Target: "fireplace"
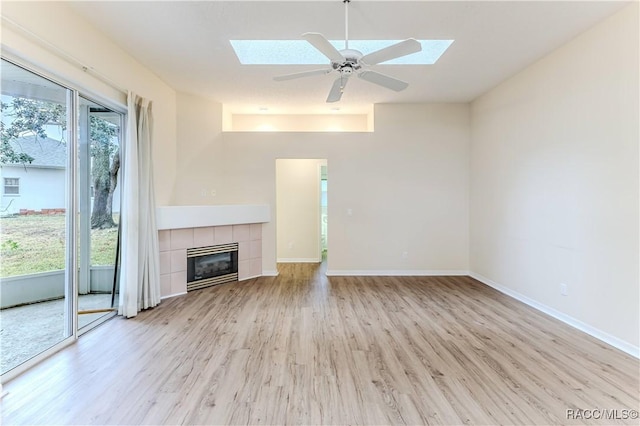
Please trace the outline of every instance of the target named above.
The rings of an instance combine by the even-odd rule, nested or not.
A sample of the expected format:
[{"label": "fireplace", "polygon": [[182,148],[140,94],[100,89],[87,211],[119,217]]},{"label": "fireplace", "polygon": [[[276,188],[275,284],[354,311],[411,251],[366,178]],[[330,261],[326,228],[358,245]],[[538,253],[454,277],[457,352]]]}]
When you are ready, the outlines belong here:
[{"label": "fireplace", "polygon": [[232,243],[206,247],[187,249],[187,291],[195,290],[215,285],[239,280],[238,279],[238,243]]}]

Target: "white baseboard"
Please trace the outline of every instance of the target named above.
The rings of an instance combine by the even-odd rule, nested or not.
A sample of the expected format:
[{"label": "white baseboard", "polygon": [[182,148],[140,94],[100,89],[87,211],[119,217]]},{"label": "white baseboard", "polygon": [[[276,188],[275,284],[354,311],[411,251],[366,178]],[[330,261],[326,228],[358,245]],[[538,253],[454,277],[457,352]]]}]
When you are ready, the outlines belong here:
[{"label": "white baseboard", "polygon": [[559,311],[534,300],[495,282],[479,274],[472,272],[468,274],[473,278],[495,289],[544,313],[594,337],[636,358],[640,358],[640,348],[585,323]]},{"label": "white baseboard", "polygon": [[458,270],[326,270],[326,276],[465,276],[469,275],[468,271]]},{"label": "white baseboard", "polygon": [[320,263],[322,259],[314,258],[278,258],[276,263]]},{"label": "white baseboard", "polygon": [[242,279],[238,279],[239,282],[256,278],[263,276],[261,273],[260,275],[256,275],[252,276],[244,277]]},{"label": "white baseboard", "polygon": [[171,294],[169,295],[161,296],[161,300],[162,300],[175,297],[178,296],[185,295],[188,293],[186,292],[181,292],[179,293]]},{"label": "white baseboard", "polygon": [[280,273],[276,270],[265,270],[264,272],[263,270],[262,276],[277,277],[279,274]]}]

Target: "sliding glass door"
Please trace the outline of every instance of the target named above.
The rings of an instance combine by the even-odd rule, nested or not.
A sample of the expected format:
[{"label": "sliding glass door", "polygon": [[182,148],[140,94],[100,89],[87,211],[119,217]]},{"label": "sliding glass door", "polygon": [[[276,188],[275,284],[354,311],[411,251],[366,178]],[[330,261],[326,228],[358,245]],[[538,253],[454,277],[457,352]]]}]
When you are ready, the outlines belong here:
[{"label": "sliding glass door", "polygon": [[4,60],[1,66],[1,100],[2,104],[0,162],[2,197],[0,208],[0,245],[2,258],[0,264],[0,320],[2,325],[0,333],[1,361],[0,369],[3,374],[39,354],[59,344],[73,335],[73,245],[70,238],[73,234],[74,220],[71,186],[74,165],[72,136],[72,91]]},{"label": "sliding glass door", "polygon": [[77,92],[3,59],[1,67],[1,97],[2,107],[0,153],[0,181],[2,188],[0,207],[0,375],[4,375],[46,352],[55,350],[87,330],[115,314],[116,291],[118,286],[116,265],[120,203],[120,148],[124,116],[123,112],[81,95]]}]

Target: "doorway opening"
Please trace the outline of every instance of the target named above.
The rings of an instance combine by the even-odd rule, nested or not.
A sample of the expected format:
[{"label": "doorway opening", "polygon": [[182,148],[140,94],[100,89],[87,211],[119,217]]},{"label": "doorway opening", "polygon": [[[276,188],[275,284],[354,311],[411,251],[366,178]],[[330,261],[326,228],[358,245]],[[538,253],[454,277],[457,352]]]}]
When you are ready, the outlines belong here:
[{"label": "doorway opening", "polygon": [[79,99],[78,112],[78,174],[79,178],[78,193],[79,210],[78,281],[78,329],[80,334],[85,332],[115,315],[118,293],[117,253],[119,241],[120,207],[121,194],[120,151],[125,115],[81,95]]},{"label": "doorway opening", "polygon": [[276,159],[276,255],[278,263],[320,263],[325,259],[328,250],[327,227],[327,159]]},{"label": "doorway opening", "polygon": [[320,166],[320,188],[321,194],[320,207],[321,211],[320,213],[321,219],[320,224],[321,228],[320,232],[321,236],[321,253],[322,261],[326,261],[328,252],[328,230],[327,225],[328,219],[327,215],[328,211],[327,194],[328,187],[327,172],[327,167],[326,164]]}]

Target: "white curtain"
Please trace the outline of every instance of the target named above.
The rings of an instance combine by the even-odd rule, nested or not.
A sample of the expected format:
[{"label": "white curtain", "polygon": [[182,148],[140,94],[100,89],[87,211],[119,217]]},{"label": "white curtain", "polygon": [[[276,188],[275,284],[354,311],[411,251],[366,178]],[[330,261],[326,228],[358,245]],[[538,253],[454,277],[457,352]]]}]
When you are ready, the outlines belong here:
[{"label": "white curtain", "polygon": [[122,158],[123,168],[123,196],[121,214],[122,227],[121,232],[120,294],[118,313],[126,317],[134,317],[141,310],[156,306],[160,303],[161,290],[160,285],[158,236],[156,225],[152,157],[152,119],[151,102],[129,91],[128,96],[128,110],[127,137]]}]

